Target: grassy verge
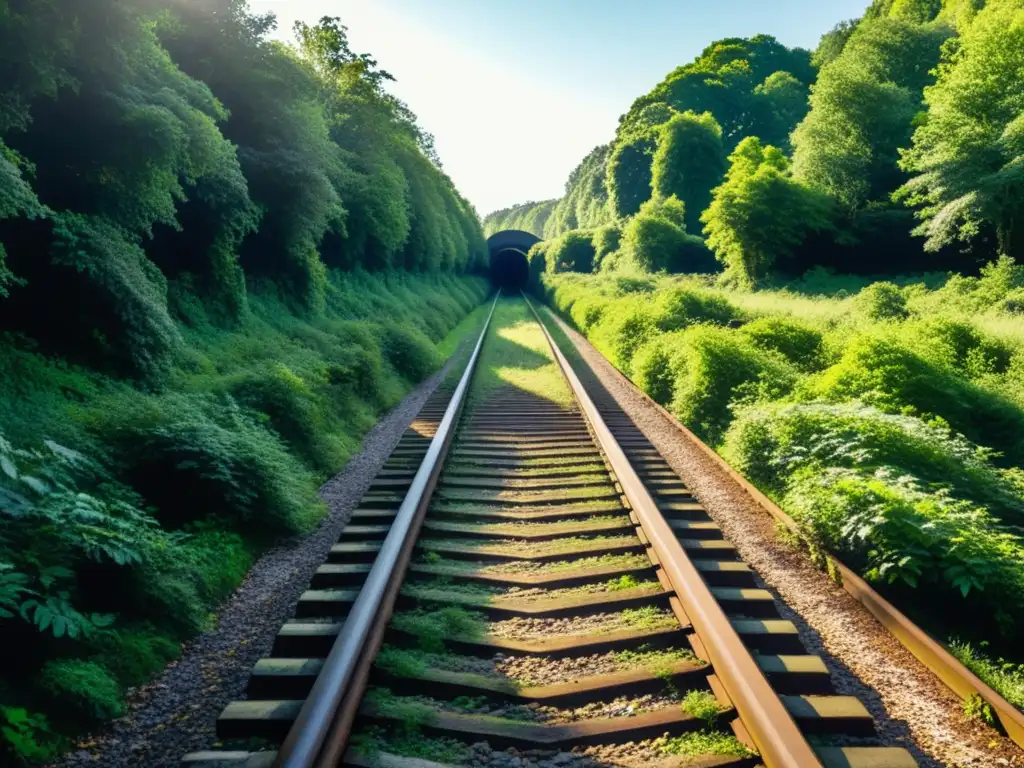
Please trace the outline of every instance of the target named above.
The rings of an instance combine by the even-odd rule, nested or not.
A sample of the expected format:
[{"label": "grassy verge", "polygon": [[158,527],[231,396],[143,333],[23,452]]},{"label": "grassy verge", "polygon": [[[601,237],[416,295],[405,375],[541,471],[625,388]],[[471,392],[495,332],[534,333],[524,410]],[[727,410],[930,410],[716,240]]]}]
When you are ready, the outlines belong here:
[{"label": "grassy verge", "polygon": [[[865,284],[817,274],[784,287],[758,291],[726,290],[695,278],[547,275],[543,292],[551,306],[585,335],[636,384],[688,426],[797,520],[813,553],[835,552],[936,635],[958,635],[975,648],[971,660],[990,683],[1013,700],[1021,652],[1016,640],[1024,629],[1024,381],[1024,322],[1016,298],[1024,285],[1024,269],[1005,259],[985,269],[979,278],[952,277]],[[1002,662],[984,661],[976,648],[981,644]]]},{"label": "grassy verge", "polygon": [[522,298],[503,298],[499,302],[494,315],[491,328],[482,350],[470,395],[469,408],[481,404],[498,389],[507,388],[520,390],[568,407],[572,401],[571,394],[552,356],[545,336]]},{"label": "grassy verge", "polygon": [[333,276],[324,313],[314,316],[296,313],[269,290],[250,294],[250,314],[231,328],[219,325],[188,295],[175,296],[179,342],[172,366],[145,385],[43,357],[23,337],[0,336],[0,646],[19,651],[5,655],[0,678],[1,763],[42,762],[71,745],[76,735],[124,712],[124,692],[150,679],[179,653],[181,643],[212,625],[212,610],[237,587],[254,561],[275,539],[309,532],[324,514],[316,489],[357,451],[366,431],[476,329],[489,288],[481,279],[434,275],[352,273]]}]

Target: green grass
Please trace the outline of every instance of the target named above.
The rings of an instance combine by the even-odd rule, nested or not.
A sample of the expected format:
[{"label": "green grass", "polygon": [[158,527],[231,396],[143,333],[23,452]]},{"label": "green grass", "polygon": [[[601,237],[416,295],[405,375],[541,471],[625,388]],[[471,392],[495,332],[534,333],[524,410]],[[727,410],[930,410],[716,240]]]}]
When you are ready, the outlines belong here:
[{"label": "green grass", "polygon": [[703,690],[691,690],[683,697],[681,705],[682,710],[693,717],[704,721],[709,727],[714,726],[719,716],[724,710],[712,692]]},{"label": "green grass", "polygon": [[662,740],[656,740],[656,746],[663,754],[684,757],[697,757],[705,755],[714,755],[744,757],[753,756],[757,754],[746,747],[733,736],[715,731],[700,731],[685,734],[681,736]]},{"label": "green grass", "polygon": [[469,404],[470,408],[491,396],[498,389],[509,388],[530,393],[568,408],[573,401],[570,391],[551,353],[547,340],[526,304],[521,298],[506,298],[499,300],[474,378]]}]

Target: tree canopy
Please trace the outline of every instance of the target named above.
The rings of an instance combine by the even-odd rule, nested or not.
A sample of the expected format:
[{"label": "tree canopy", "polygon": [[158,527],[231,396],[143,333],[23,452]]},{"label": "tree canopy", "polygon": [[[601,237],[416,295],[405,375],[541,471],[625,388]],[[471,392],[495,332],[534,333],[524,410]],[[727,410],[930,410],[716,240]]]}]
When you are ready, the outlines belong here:
[{"label": "tree canopy", "polygon": [[[270,40],[274,17],[253,15],[244,0],[213,0],[200,4],[178,0],[103,0],[93,3],[54,0],[25,9],[13,4],[0,18],[0,273],[0,322],[74,358],[105,363],[127,374],[157,373],[177,344],[171,296],[183,290],[198,297],[226,323],[246,312],[248,284],[267,283],[304,312],[323,309],[329,268],[460,270],[484,264],[486,253],[477,217],[438,165],[431,138],[419,128],[410,110],[382,88],[390,77],[369,55],[352,53],[344,25],[335,17],[297,26],[297,47]],[[64,302],[61,319],[46,309],[55,299]]]}]

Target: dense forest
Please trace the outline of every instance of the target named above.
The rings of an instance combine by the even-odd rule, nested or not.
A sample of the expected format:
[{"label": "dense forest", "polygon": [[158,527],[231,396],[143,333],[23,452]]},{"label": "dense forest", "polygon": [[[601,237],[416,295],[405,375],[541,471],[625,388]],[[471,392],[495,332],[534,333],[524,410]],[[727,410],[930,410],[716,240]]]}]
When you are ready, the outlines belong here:
[{"label": "dense forest", "polygon": [[920,622],[1006,698],[1024,710],[1024,659],[1019,642],[1024,626],[1024,107],[1024,5],[1018,0],[876,0],[861,19],[839,23],[812,52],[787,48],[771,37],[719,40],[631,105],[611,142],[588,155],[567,182],[565,197],[490,214],[484,229],[524,228],[544,238],[529,254],[532,288],[640,387],[719,452],[796,520],[809,553],[835,552]]},{"label": "dense forest", "polygon": [[485,265],[486,251],[478,215],[453,186],[413,113],[385,89],[391,77],[370,55],[353,53],[339,18],[295,26],[295,45],[274,41],[275,18],[251,14],[245,0],[6,0],[0,3],[0,643],[6,652],[0,673],[0,762],[47,760],[70,743],[69,737],[123,712],[124,691],[145,681],[179,653],[180,644],[209,625],[212,608],[236,587],[255,558],[277,538],[310,530],[324,514],[316,487],[341,467],[382,412],[438,367],[461,333],[449,334],[489,291],[485,280],[467,275]]},{"label": "dense forest", "polygon": [[733,280],[747,285],[770,274],[797,276],[816,266],[859,275],[952,269],[973,273],[1000,254],[1024,259],[1024,121],[1024,50],[1020,3],[1005,0],[876,0],[859,20],[842,22],[824,36],[815,52],[787,48],[769,35],[713,42],[694,61],[675,70],[623,115],[613,140],[590,153],[567,180],[564,197],[495,212],[485,219],[485,231],[524,228],[551,242],[551,270],[577,261],[560,255],[584,234],[593,241],[588,268],[614,271],[622,267],[687,272],[715,270],[712,252]]}]

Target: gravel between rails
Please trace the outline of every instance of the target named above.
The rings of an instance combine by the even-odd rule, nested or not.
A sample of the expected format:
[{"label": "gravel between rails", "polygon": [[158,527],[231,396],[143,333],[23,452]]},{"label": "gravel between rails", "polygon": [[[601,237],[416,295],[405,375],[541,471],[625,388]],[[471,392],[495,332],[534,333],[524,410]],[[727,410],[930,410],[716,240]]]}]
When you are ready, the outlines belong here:
[{"label": "gravel between rails", "polygon": [[[907,747],[923,768],[991,768],[995,766],[1024,766],[1024,752],[1008,739],[981,723],[965,720],[960,700],[875,620],[860,603],[816,569],[805,555],[779,540],[772,519],[755,501],[679,430],[675,422],[665,417],[577,331],[555,318],[595,376],[687,484],[746,561],[755,570],[779,603],[783,617],[794,622],[809,652],[821,654],[840,693],[859,696],[874,717],[879,735],[886,745]],[[586,384],[585,371],[577,371]]]},{"label": "gravel between rails", "polygon": [[242,697],[253,666],[262,657],[268,655],[280,626],[293,615],[295,605],[319,565],[323,563],[355,507],[413,419],[447,374],[449,367],[463,356],[456,352],[443,369],[419,385],[363,437],[362,452],[352,457],[344,469],[319,490],[330,511],[316,530],[302,538],[287,541],[265,553],[217,614],[215,628],[199,636],[184,649],[182,656],[149,685],[136,689],[129,698],[127,715],[111,723],[107,729],[79,741],[79,747],[52,765],[59,768],[177,767],[186,753],[210,748],[216,741],[216,719],[226,704]]}]

